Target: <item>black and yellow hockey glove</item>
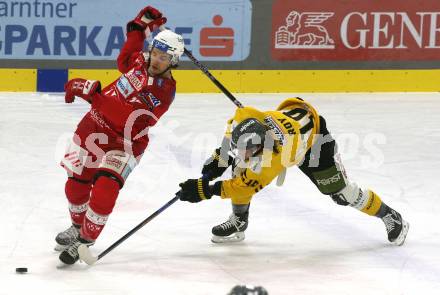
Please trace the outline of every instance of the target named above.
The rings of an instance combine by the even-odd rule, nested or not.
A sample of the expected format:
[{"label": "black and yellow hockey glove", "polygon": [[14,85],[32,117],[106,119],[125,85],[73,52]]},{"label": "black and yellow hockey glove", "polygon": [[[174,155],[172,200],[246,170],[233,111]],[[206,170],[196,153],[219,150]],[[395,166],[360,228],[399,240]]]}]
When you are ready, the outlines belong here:
[{"label": "black and yellow hockey glove", "polygon": [[[192,203],[196,203],[211,198],[217,189],[214,187],[217,185],[211,186],[209,184],[209,180],[204,178],[198,179],[189,179],[184,182],[179,184],[181,190],[177,194],[182,201],[187,201]],[[221,182],[218,183],[221,185]]]},{"label": "black and yellow hockey glove", "polygon": [[221,176],[228,167],[232,164],[233,160],[232,156],[226,155],[229,158],[225,159],[224,158],[225,155],[221,155],[221,148],[217,148],[211,157],[207,159],[203,167],[202,171],[201,171],[203,176],[204,174],[206,179],[212,180],[216,179],[216,178]]},{"label": "black and yellow hockey glove", "polygon": [[211,198],[213,194],[209,186],[209,180],[200,178],[201,179],[189,179],[184,182],[178,185],[182,188],[178,193],[180,200],[195,203]]}]

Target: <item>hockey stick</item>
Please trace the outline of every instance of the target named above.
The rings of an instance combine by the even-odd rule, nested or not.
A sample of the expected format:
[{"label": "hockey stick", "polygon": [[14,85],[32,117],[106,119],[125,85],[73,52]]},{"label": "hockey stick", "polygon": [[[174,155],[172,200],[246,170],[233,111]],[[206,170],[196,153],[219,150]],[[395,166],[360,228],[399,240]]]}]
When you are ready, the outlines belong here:
[{"label": "hockey stick", "polygon": [[78,249],[80,260],[84,261],[87,265],[92,265],[95,263],[111,251],[136,232],[144,226],[170,206],[178,200],[179,200],[179,196],[177,195],[169,201],[139,224],[118,240],[97,256],[93,256],[89,248],[85,245],[80,245]]},{"label": "hockey stick", "polygon": [[193,56],[191,52],[185,48],[184,47],[184,52],[191,60],[216,86],[234,103],[237,107],[242,108],[243,106],[240,101],[219,82],[209,71],[206,66],[205,66]]},{"label": "hockey stick", "polygon": [[[243,106],[241,102],[230,92],[213,76],[205,65],[204,65],[194,57],[190,51],[185,48],[184,47],[184,52],[190,59],[207,77],[225,94],[237,107],[242,108]],[[159,30],[162,31],[167,29],[166,27],[162,26],[160,26]]]}]

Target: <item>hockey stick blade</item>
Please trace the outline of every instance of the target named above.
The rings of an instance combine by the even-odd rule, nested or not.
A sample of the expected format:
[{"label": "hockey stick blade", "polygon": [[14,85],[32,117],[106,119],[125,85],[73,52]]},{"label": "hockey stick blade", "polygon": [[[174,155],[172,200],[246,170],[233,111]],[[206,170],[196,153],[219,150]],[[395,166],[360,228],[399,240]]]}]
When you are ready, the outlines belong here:
[{"label": "hockey stick blade", "polygon": [[78,251],[80,259],[80,260],[85,262],[86,264],[91,265],[95,264],[98,259],[98,257],[93,256],[89,248],[85,245],[81,245],[78,247]]}]

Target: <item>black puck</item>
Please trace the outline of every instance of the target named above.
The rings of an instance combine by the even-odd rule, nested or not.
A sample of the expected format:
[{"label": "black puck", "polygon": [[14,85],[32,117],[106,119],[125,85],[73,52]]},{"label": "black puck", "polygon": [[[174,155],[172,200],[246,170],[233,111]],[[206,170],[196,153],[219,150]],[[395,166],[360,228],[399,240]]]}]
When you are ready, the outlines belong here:
[{"label": "black puck", "polygon": [[28,272],[28,269],[24,267],[18,267],[20,268],[16,268],[16,273],[18,273],[23,274]]}]

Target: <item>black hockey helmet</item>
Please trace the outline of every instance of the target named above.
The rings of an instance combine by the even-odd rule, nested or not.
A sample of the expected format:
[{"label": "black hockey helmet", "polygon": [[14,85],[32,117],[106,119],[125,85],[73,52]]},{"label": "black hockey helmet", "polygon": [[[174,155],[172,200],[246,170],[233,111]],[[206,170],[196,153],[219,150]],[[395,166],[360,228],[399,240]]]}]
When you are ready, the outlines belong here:
[{"label": "black hockey helmet", "polygon": [[231,142],[231,149],[235,155],[238,155],[240,151],[245,157],[242,158],[247,158],[255,155],[262,151],[264,145],[266,132],[267,130],[266,126],[254,118],[248,118],[239,123],[232,131]]}]

